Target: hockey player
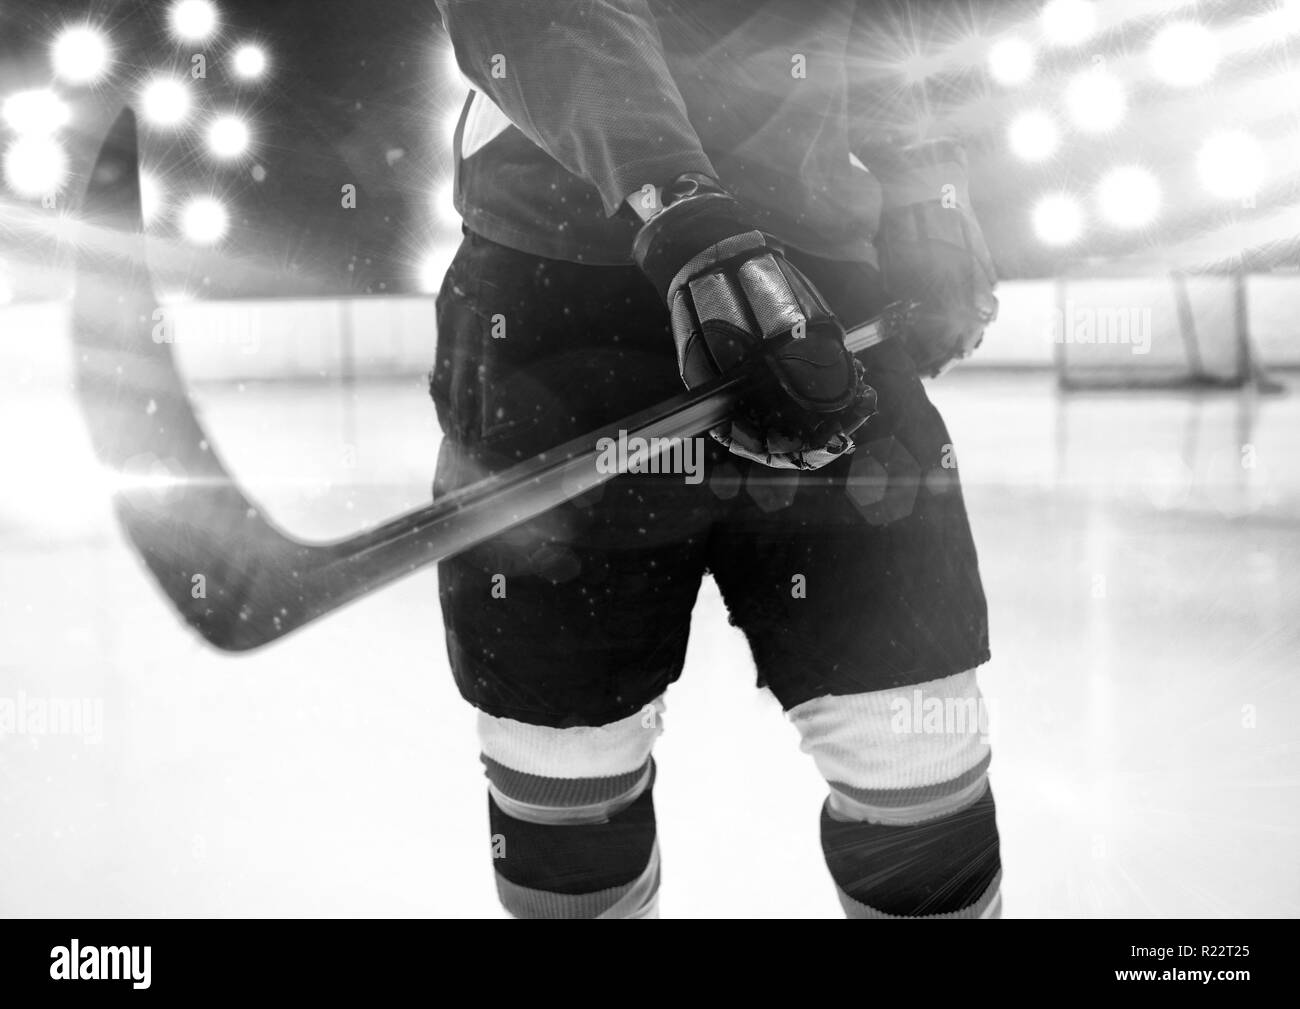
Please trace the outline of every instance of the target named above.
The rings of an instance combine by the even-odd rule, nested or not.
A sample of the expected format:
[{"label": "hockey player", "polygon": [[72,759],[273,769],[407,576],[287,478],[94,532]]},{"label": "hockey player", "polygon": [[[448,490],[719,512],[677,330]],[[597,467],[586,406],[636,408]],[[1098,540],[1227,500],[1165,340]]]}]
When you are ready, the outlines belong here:
[{"label": "hockey player", "polygon": [[[451,663],[461,694],[477,708],[500,900],[515,917],[656,917],[660,859],[652,798],[664,690],[681,674],[693,602],[702,576],[710,571],[751,647],[760,682],[776,694],[829,786],[820,831],[829,872],[848,917],[996,917],[1000,867],[987,743],[973,724],[898,731],[897,703],[940,701],[949,711],[980,702],[974,670],[988,659],[986,606],[948,434],[918,379],[976,344],[993,309],[991,269],[965,195],[960,149],[901,134],[856,82],[854,48],[887,29],[879,4],[796,0],[437,0],[460,67],[475,87],[456,133],[456,201],[466,232],[439,294],[436,362],[429,384],[445,434],[434,487],[441,494],[756,359],[764,376],[711,441],[703,485],[665,475],[624,475],[510,534],[440,565],[440,591]],[[887,342],[855,358],[844,349],[842,325],[864,321],[900,296],[921,302],[913,339]]]}]

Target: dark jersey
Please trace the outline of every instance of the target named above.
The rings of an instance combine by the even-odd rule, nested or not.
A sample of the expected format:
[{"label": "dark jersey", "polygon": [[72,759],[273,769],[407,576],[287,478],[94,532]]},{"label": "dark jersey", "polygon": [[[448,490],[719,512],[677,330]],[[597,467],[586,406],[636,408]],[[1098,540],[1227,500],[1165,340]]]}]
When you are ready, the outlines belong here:
[{"label": "dark jersey", "polygon": [[474,87],[456,134],[456,206],[470,229],[494,241],[534,255],[595,264],[627,264],[637,220],[619,210],[628,196],[689,170],[712,173],[751,208],[760,226],[794,247],[825,258],[875,262],[872,240],[886,194],[859,155],[870,147],[862,139],[909,140],[907,122],[891,122],[880,103],[857,92],[873,75],[863,56],[863,14],[851,0],[437,0],[462,70]]}]

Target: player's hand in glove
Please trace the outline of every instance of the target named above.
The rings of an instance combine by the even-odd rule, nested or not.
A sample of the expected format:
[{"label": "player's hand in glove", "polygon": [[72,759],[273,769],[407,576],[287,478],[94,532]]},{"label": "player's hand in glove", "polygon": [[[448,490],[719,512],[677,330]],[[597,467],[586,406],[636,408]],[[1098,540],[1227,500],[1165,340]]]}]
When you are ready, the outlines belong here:
[{"label": "player's hand in glove", "polygon": [[881,158],[871,166],[885,179],[886,202],[876,239],[884,285],[893,298],[916,303],[905,345],[921,374],[933,377],[980,345],[986,326],[997,317],[998,302],[994,294],[996,274],[982,231],[968,203],[965,152],[953,141],[934,141]]},{"label": "player's hand in glove", "polygon": [[707,176],[692,174],[679,178],[665,193],[663,209],[645,223],[634,242],[634,258],[668,303],[682,380],[692,388],[757,360],[758,383],[742,398],[731,419],[711,433],[733,453],[777,468],[816,469],[853,450],[852,434],[875,411],[875,391],[865,383],[863,366],[845,347],[843,330],[811,283],[786,259],[779,244],[753,226],[738,203]]}]

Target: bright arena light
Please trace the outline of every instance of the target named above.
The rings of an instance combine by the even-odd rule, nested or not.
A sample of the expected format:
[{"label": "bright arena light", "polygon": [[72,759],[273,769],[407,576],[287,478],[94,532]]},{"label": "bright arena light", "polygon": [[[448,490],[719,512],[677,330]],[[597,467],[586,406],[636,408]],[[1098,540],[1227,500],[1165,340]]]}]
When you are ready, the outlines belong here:
[{"label": "bright arena light", "polygon": [[458,64],[454,50],[450,45],[441,50],[445,73],[450,81],[460,87],[470,91],[474,86],[462,72]]},{"label": "bright arena light", "polygon": [[1216,71],[1220,56],[1218,43],[1213,33],[1204,26],[1194,22],[1179,22],[1165,26],[1154,38],[1147,54],[1153,75],[1167,84],[1183,87],[1195,86],[1209,80]]},{"label": "bright arena light", "polygon": [[1083,232],[1084,217],[1081,205],[1077,199],[1065,193],[1054,193],[1040,198],[1033,208],[1032,217],[1033,228],[1039,240],[1046,244],[1056,246],[1066,245],[1076,241]]},{"label": "bright arena light", "polygon": [[459,123],[462,111],[460,106],[456,106],[444,113],[442,121],[442,129],[445,143],[450,146],[454,141],[455,132]]},{"label": "bright arena light", "polygon": [[897,68],[902,77],[903,81],[910,85],[922,83],[931,77],[943,71],[944,65],[943,60],[932,53],[917,50],[903,57]]},{"label": "bright arena light", "polygon": [[4,179],[9,188],[22,197],[37,198],[59,191],[67,179],[68,167],[67,157],[61,145],[52,138],[44,136],[24,136],[13,141],[6,150],[3,162]]},{"label": "bright arena light", "polygon": [[14,93],[5,99],[1,112],[5,121],[13,131],[21,136],[49,136],[65,125],[71,119],[71,112],[67,104],[50,89],[34,89]]},{"label": "bright arena light", "polygon": [[165,195],[160,182],[152,173],[141,172],[139,179],[140,183],[142,211],[143,220],[147,224],[157,219],[163,208],[165,201]]},{"label": "bright arena light", "polygon": [[201,245],[210,245],[219,241],[227,232],[229,222],[227,210],[219,201],[211,197],[196,197],[187,202],[182,209],[180,220],[182,233],[191,242]]},{"label": "bright arena light", "polygon": [[1090,69],[1075,76],[1068,84],[1064,95],[1066,108],[1072,122],[1081,130],[1091,133],[1100,133],[1114,128],[1123,119],[1127,109],[1127,99],[1123,85],[1115,75],[1103,69]]},{"label": "bright arena light", "polygon": [[217,12],[215,6],[207,0],[181,0],[171,6],[170,19],[173,32],[183,41],[196,42],[205,40],[215,30],[217,23]]},{"label": "bright arena light", "polygon": [[1060,132],[1055,121],[1044,111],[1035,109],[1024,112],[1015,118],[1009,125],[1008,134],[1009,145],[1013,153],[1024,160],[1032,162],[1042,161],[1052,156],[1060,146]]},{"label": "bright arena light", "polygon": [[1010,86],[1026,83],[1033,75],[1036,63],[1036,55],[1032,46],[1023,39],[1016,37],[1010,37],[999,40],[991,47],[988,54],[988,66],[990,75],[999,84]]},{"label": "bright arena light", "polygon": [[110,51],[105,33],[86,25],[67,27],[57,35],[51,49],[51,62],[56,77],[73,84],[89,84],[104,76],[111,62]]},{"label": "bright arena light", "polygon": [[1239,131],[1225,131],[1212,136],[1203,143],[1198,153],[1197,162],[1198,173],[1203,185],[1214,196],[1225,199],[1241,199],[1257,192],[1263,180],[1266,168],[1266,158],[1262,147],[1254,137]]},{"label": "bright arena light", "polygon": [[441,287],[446,272],[454,252],[454,245],[446,248],[434,248],[427,252],[418,264],[417,275],[417,284],[423,293],[437,293]]},{"label": "bright arena light", "polygon": [[1099,182],[1097,190],[1098,205],[1101,215],[1112,225],[1122,228],[1134,228],[1143,226],[1153,220],[1159,212],[1161,194],[1157,179],[1147,170],[1137,166],[1124,166],[1110,170]]},{"label": "bright arena light", "polygon": [[1048,41],[1059,46],[1076,46],[1087,40],[1096,31],[1097,17],[1095,4],[1086,0],[1050,0],[1041,11],[1041,23],[1043,34]]},{"label": "bright arena light", "polygon": [[189,89],[182,81],[172,78],[156,78],[145,86],[141,93],[141,107],[144,118],[152,125],[166,127],[178,125],[188,116],[191,104]]},{"label": "bright arena light", "polygon": [[210,126],[207,133],[209,148],[215,156],[226,159],[240,156],[248,149],[250,137],[248,126],[242,119],[234,115],[223,115],[214,120]]},{"label": "bright arena light", "polygon": [[462,223],[462,219],[454,204],[453,184],[449,181],[435,188],[431,198],[431,205],[439,221],[443,223],[458,226]]},{"label": "bright arena light", "polygon": [[235,74],[242,79],[249,80],[259,78],[264,73],[267,62],[265,52],[261,47],[251,44],[241,45],[234,53],[233,64]]}]

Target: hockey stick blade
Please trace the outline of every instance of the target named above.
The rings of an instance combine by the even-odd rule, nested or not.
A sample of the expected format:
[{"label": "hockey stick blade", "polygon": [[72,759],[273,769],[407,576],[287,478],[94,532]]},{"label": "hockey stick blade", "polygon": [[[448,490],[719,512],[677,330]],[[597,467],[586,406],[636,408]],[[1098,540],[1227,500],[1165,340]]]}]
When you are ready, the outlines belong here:
[{"label": "hockey stick blade", "polygon": [[[728,376],[581,437],[360,534],[330,543],[302,543],[274,526],[231,478],[197,417],[166,340],[155,340],[156,307],[145,256],[135,118],[128,108],[115,120],[92,171],[82,210],[87,223],[103,227],[106,240],[82,243],[78,253],[73,329],[78,393],[98,459],[116,474],[115,509],[124,532],[174,608],[207,642],[227,652],[255,649],[423,567],[493,537],[610,479],[594,465],[602,437],[680,438],[698,435],[726,419],[748,375]],[[850,331],[847,343],[855,353],[883,341],[904,325],[905,311],[891,306],[884,315]]]}]

